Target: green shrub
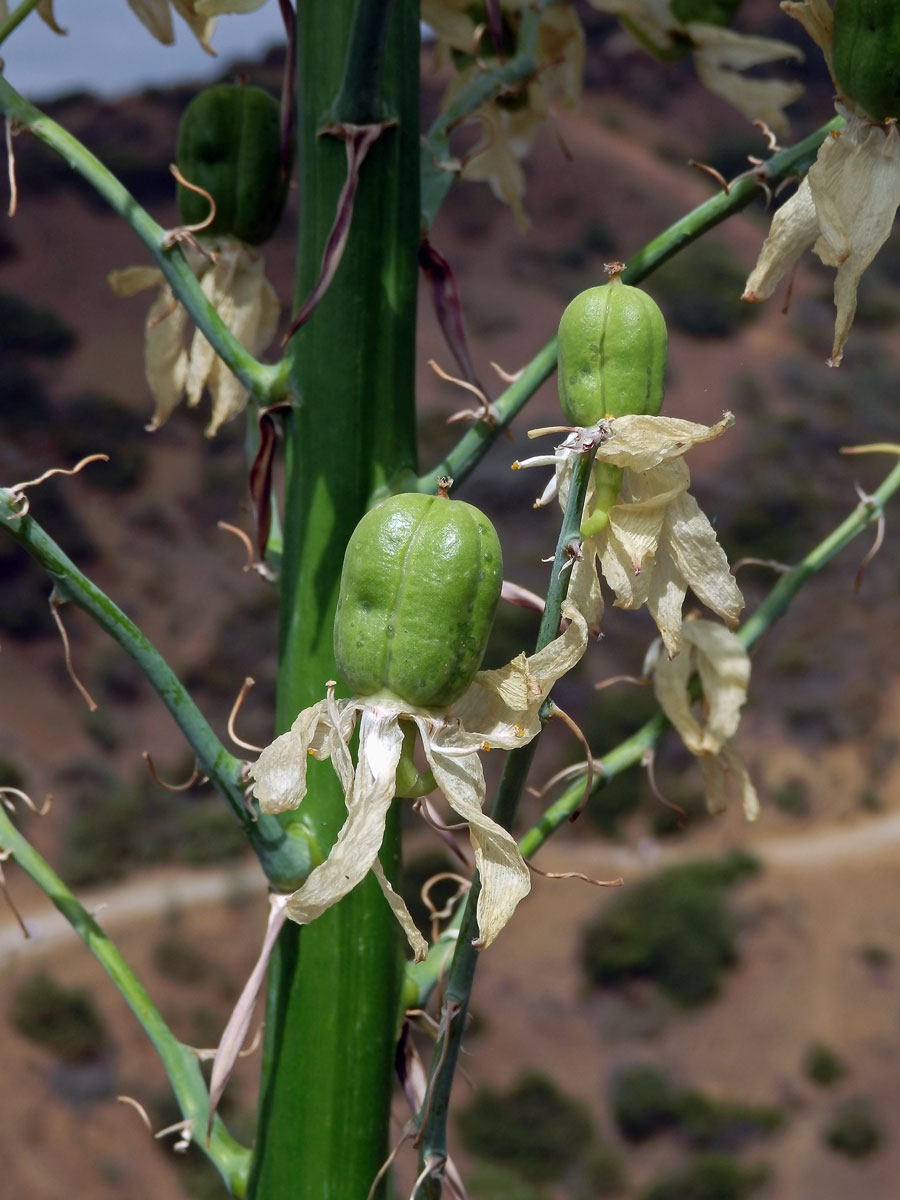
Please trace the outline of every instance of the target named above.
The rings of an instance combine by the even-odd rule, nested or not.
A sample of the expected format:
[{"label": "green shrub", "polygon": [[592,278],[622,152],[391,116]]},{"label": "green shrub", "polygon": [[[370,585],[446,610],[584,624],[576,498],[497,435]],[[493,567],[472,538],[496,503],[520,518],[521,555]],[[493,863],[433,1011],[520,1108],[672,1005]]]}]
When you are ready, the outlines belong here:
[{"label": "green shrub", "polygon": [[785,1118],[782,1110],[774,1106],[755,1106],[732,1100],[717,1101],[697,1091],[689,1090],[679,1094],[676,1100],[676,1113],[679,1132],[691,1146],[707,1150],[732,1151],[761,1136],[768,1136],[782,1127]]},{"label": "green shrub", "polygon": [[528,1180],[541,1182],[560,1178],[579,1157],[589,1141],[592,1131],[591,1118],[583,1107],[560,1092],[550,1080],[537,1074],[525,1074],[506,1095],[487,1088],[481,1088],[468,1107],[460,1112],[457,1119],[460,1133],[467,1150],[480,1158],[509,1167]]},{"label": "green shrub", "polygon": [[632,1142],[640,1142],[666,1131],[677,1132],[688,1144],[697,1149],[721,1151],[738,1149],[749,1141],[775,1132],[783,1125],[784,1117],[782,1110],[774,1106],[752,1106],[739,1101],[713,1099],[694,1089],[676,1089],[665,1074],[651,1065],[638,1065],[621,1070],[613,1078],[609,1096],[613,1117],[622,1135]]},{"label": "green shrub", "polygon": [[88,993],[79,989],[69,989],[57,983],[44,973],[34,976],[20,986],[14,996],[11,1015],[12,1023],[19,1033],[42,1046],[66,1063],[80,1064],[98,1060],[108,1051],[110,1044],[102,1019]]},{"label": "green shrub", "polygon": [[0,292],[0,352],[37,355],[44,358],[62,355],[71,349],[75,341],[75,333],[55,314],[48,310],[33,308],[19,298],[9,293]]},{"label": "green shrub", "polygon": [[724,859],[672,867],[623,891],[584,932],[581,950],[582,967],[592,985],[614,987],[634,978],[650,978],[675,1002],[687,1008],[714,997],[723,973],[737,962],[737,922],[728,901],[727,888],[744,874],[757,870],[757,861],[746,855],[731,855]]},{"label": "green shrub", "polygon": [[64,402],[61,411],[61,419],[54,425],[54,435],[59,449],[65,460],[77,461],[93,452],[109,454],[109,462],[96,464],[84,474],[84,479],[94,486],[110,492],[125,491],[137,486],[145,471],[147,458],[146,439],[143,433],[141,420],[117,400],[100,394],[85,394]]},{"label": "green shrub", "polygon": [[546,1192],[522,1178],[509,1168],[486,1162],[478,1162],[473,1168],[466,1180],[468,1193],[475,1200],[547,1200]]},{"label": "green shrub", "polygon": [[699,1157],[685,1167],[665,1175],[641,1193],[641,1200],[745,1200],[753,1191],[767,1180],[769,1173],[766,1167],[757,1165],[746,1168],[734,1158],[718,1154],[712,1154]]},{"label": "green shrub", "polygon": [[157,862],[184,862],[198,866],[238,856],[247,846],[239,825],[219,797],[166,792],[142,773],[133,784],[124,783],[108,770],[89,764],[75,763],[60,774],[57,790],[66,795],[68,817],[63,833],[60,874],[71,884],[85,886],[122,878],[133,866]]},{"label": "green shrub", "polygon": [[792,816],[807,816],[810,812],[810,805],[806,783],[800,779],[791,779],[777,789],[773,796],[774,804],[780,811]]},{"label": "green shrub", "polygon": [[863,1098],[856,1098],[847,1101],[838,1108],[825,1131],[825,1141],[832,1149],[854,1159],[866,1157],[879,1149],[883,1139],[881,1127],[875,1116],[870,1102]]},{"label": "green shrub", "polygon": [[677,1120],[677,1094],[668,1077],[651,1065],[638,1065],[622,1069],[613,1076],[610,1091],[610,1099],[612,1114],[618,1128],[625,1138],[633,1142],[642,1142],[674,1126]]},{"label": "green shrub", "polygon": [[0,787],[8,787],[24,789],[26,785],[26,777],[17,764],[11,760],[0,755]]},{"label": "green shrub", "polygon": [[[52,584],[45,574],[11,538],[0,539],[0,631],[23,641],[51,633],[57,636],[48,605]],[[31,493],[31,510],[68,552],[85,561],[91,557],[95,547],[71,512],[61,509],[54,479]]]},{"label": "green shrub", "polygon": [[48,428],[52,419],[52,411],[45,387],[41,381],[24,362],[16,358],[11,358],[0,363],[0,419],[7,428],[19,434],[42,428]]},{"label": "green shrub", "polygon": [[172,857],[177,861],[199,866],[208,865],[237,857],[246,850],[247,844],[242,828],[229,809],[223,805],[218,797],[188,800],[178,815],[173,828]]},{"label": "green shrub", "polygon": [[89,886],[124,877],[135,858],[135,852],[140,840],[140,832],[143,814],[139,794],[124,785],[108,772],[99,769],[92,775],[88,771],[68,800],[66,824],[64,828],[60,872],[71,886]]},{"label": "green shrub", "polygon": [[[97,546],[76,516],[71,500],[71,495],[62,488],[58,479],[50,479],[30,493],[31,512],[48,533],[80,567],[91,562],[97,557]],[[45,595],[50,593],[45,580]]]},{"label": "green shrub", "polygon": [[846,1063],[829,1047],[822,1043],[815,1043],[809,1047],[804,1059],[804,1073],[809,1080],[823,1087],[830,1087],[846,1075],[847,1071]]},{"label": "green shrub", "polygon": [[871,943],[860,947],[859,953],[864,963],[874,970],[882,970],[892,965],[893,959],[892,952],[882,945]]},{"label": "green shrub", "polygon": [[[589,745],[610,749],[637,731],[658,710],[652,689],[623,685],[598,692],[583,726]],[[644,775],[627,772],[616,776],[604,784],[591,798],[585,811],[585,818],[606,837],[620,837],[622,822],[637,811],[650,793]]]},{"label": "green shrub", "polygon": [[610,1142],[596,1137],[590,1144],[585,1152],[581,1166],[581,1175],[572,1194],[572,1200],[600,1200],[602,1198],[623,1196],[627,1189],[627,1176],[624,1157],[620,1150]]},{"label": "green shrub", "polygon": [[746,280],[746,271],[725,245],[707,240],[690,247],[654,273],[651,290],[663,309],[669,325],[695,337],[725,337],[733,334],[742,323],[755,318],[757,306],[748,305],[740,300]]}]

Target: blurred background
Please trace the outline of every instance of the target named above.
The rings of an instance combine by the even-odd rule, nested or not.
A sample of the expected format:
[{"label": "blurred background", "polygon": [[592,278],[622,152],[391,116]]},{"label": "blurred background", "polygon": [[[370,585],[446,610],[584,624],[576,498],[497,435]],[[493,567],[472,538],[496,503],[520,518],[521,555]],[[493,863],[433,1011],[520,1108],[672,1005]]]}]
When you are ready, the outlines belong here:
[{"label": "blurred background", "polygon": [[[895,1199],[900,1168],[900,928],[900,707],[896,529],[889,510],[886,545],[853,590],[869,534],[816,578],[759,646],[739,741],[762,798],[763,816],[751,829],[736,810],[712,821],[705,813],[699,773],[672,732],[656,748],[655,790],[643,769],[616,780],[538,856],[541,868],[625,880],[622,890],[536,877],[533,894],[481,964],[453,1136],[472,1196],[485,1200],[730,1200]],[[61,160],[24,135],[15,138],[18,214],[0,221],[0,478],[10,483],[103,450],[112,460],[32,492],[32,511],[80,566],[110,593],[165,654],[219,731],[246,674],[257,682],[237,721],[242,737],[263,745],[271,738],[277,601],[218,520],[251,528],[240,422],[205,440],[206,412],[180,409],[157,434],[144,432],[153,407],[143,375],[143,322],[151,295],[117,300],[106,285],[108,271],[148,260],[139,242]],[[21,816],[29,835],[109,929],[181,1039],[213,1047],[259,948],[265,922],[264,885],[227,811],[208,788],[168,793],[152,780],[140,755],[149,750],[162,778],[178,783],[191,775],[191,755],[137,669],[77,611],[63,611],[77,671],[99,704],[89,713],[66,674],[44,578],[10,540],[0,544],[0,783],[56,798],[48,817]],[[738,299],[769,222],[760,200],[645,281],[670,324],[669,414],[709,423],[733,410],[735,429],[690,456],[694,490],[732,561],[797,562],[886,474],[890,459],[839,457],[841,444],[897,440],[900,241],[894,236],[864,278],[844,365],[830,371],[833,275],[806,255],[790,292],[752,309]],[[580,111],[554,113],[527,162],[527,235],[483,184],[453,188],[432,236],[456,274],[477,371],[491,387],[491,360],[514,372],[548,340],[568,299],[716,190],[693,158],[732,177],[765,152],[765,138],[698,85],[688,61],[663,67],[634,48],[613,22],[584,7],[588,63]],[[8,886],[35,937],[25,943],[12,916],[0,914],[0,1011],[5,1047],[0,1132],[5,1188],[33,1200],[79,1196],[206,1200],[222,1190],[200,1156],[154,1142],[119,1094],[139,1099],[157,1128],[177,1119],[164,1076],[135,1021],[87,951],[51,918],[45,898],[13,867]],[[277,92],[282,64],[277,6],[220,22],[212,60],[180,24],[174,48],[157,45],[127,7],[57,2],[62,39],[32,17],[3,46],[9,80],[85,142],[165,227],[178,223],[169,164],[181,110],[203,82],[242,75]],[[502,533],[507,577],[543,592],[559,516],[531,506],[546,480],[509,464],[534,452],[525,430],[559,419],[551,380],[460,494],[486,509]],[[558,703],[578,718],[597,755],[617,745],[655,710],[652,694],[635,684],[594,685],[617,674],[637,675],[654,630],[647,616],[607,610],[603,640],[559,689]],[[423,288],[420,369],[422,466],[433,463],[459,436],[446,418],[468,402],[424,365],[430,357],[453,369]],[[798,140],[830,117],[832,88],[818,56],[810,52],[790,137]],[[439,844],[410,814],[407,896],[449,862]],[[257,1059],[249,1057],[231,1083],[222,1112],[237,1136],[251,1139]],[[296,196],[266,256],[269,274],[289,314]],[[497,666],[535,638],[534,616],[502,610],[487,663]],[[535,789],[581,751],[561,727],[544,737],[532,779]],[[801,32],[767,0],[744,6],[741,27],[803,43]],[[770,567],[748,564],[737,573],[750,613],[777,578]],[[433,119],[445,82],[424,48],[424,124]],[[520,820],[523,831],[550,799],[531,795]]]}]

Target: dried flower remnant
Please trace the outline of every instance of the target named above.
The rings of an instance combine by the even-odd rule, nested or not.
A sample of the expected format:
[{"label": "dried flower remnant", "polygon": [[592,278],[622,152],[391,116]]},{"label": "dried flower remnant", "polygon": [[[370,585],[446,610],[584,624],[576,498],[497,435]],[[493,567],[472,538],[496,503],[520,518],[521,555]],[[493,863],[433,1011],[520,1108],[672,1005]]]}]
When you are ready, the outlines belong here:
[{"label": "dried flower remnant", "polygon": [[205,51],[211,55],[215,53],[210,44],[210,39],[214,30],[213,12],[201,11],[196,0],[128,0],[129,6],[141,22],[156,40],[165,45],[171,45],[176,40],[172,15],[173,9],[187,24]]},{"label": "dried flower remnant", "polygon": [[[54,32],[65,36],[66,30],[59,25],[55,18],[53,0],[39,0],[35,10],[48,27]],[[7,0],[0,0],[0,21],[5,20],[9,15],[9,6]]]},{"label": "dried flower remnant", "polygon": [[[781,279],[810,247],[826,266],[835,268],[834,298],[836,313],[834,336],[829,365],[839,366],[856,311],[858,286],[863,273],[889,237],[900,201],[900,141],[894,117],[873,119],[836,79],[838,94],[837,111],[845,117],[845,129],[826,138],[812,167],[796,192],[776,213],[758,260],[747,281],[743,299],[753,302],[770,297]],[[800,0],[782,7],[800,21],[822,50],[833,76],[833,14],[825,0]]]},{"label": "dried flower remnant", "polygon": [[[528,228],[523,202],[526,181],[521,162],[530,152],[540,127],[549,116],[551,99],[558,94],[565,106],[574,108],[580,98],[584,59],[584,31],[572,4],[562,3],[542,7],[534,45],[535,70],[531,78],[494,96],[466,118],[480,125],[481,137],[458,166],[461,178],[487,183],[498,198],[510,206],[519,228]],[[459,71],[441,101],[445,110],[463,89],[502,60],[487,20],[478,20],[478,9],[465,0],[422,0],[422,18],[434,31],[438,40],[438,59],[453,62]],[[506,55],[515,52],[523,14],[528,6],[523,0],[508,0],[501,7],[501,52]]]},{"label": "dried flower remnant", "polygon": [[[598,631],[603,609],[599,573],[616,595],[616,606],[632,610],[646,604],[659,629],[668,654],[677,655],[681,645],[682,608],[687,589],[729,624],[736,624],[744,602],[710,522],[688,491],[690,476],[682,457],[693,445],[716,438],[734,423],[727,412],[720,421],[711,427],[675,418],[631,414],[600,423],[605,429],[596,454],[595,475],[589,488],[585,508],[596,530],[604,514],[607,522],[583,540],[582,558],[573,565],[568,599],[579,606],[592,632]],[[539,456],[513,464],[518,467],[553,465],[555,474],[537,503],[542,506],[556,496],[565,508],[574,464],[585,436],[596,437],[597,427],[586,430],[576,429],[551,455]],[[621,487],[616,496],[597,496],[597,466],[607,463],[622,469]]]},{"label": "dried flower remnant", "polygon": [[744,72],[756,67],[787,59],[803,60],[803,53],[792,44],[774,39],[742,33],[713,22],[713,13],[708,21],[694,20],[682,21],[675,14],[669,0],[588,0],[593,8],[618,16],[640,44],[660,59],[669,60],[691,51],[697,76],[706,88],[729,103],[750,120],[764,121],[775,132],[782,132],[788,125],[784,110],[803,93],[803,85],[779,79],[748,76]]},{"label": "dried flower remnant", "polygon": [[[212,438],[223,424],[246,408],[249,393],[218,356],[200,330],[195,331],[188,350],[183,339],[188,315],[157,267],[132,267],[110,273],[109,284],[118,296],[128,297],[153,286],[160,290],[147,315],[145,327],[145,372],[156,407],[149,428],[156,431],[168,418],[184,394],[190,407],[198,405],[207,386],[212,398],[212,415],[205,433]],[[188,258],[212,307],[247,351],[255,357],[263,352],[275,336],[280,310],[279,301],[265,275],[265,264],[258,252],[238,242],[225,242],[207,247],[208,253],[188,252]]]},{"label": "dried flower remnant", "polygon": [[[544,649],[527,658],[523,653],[501,670],[478,671],[465,693],[445,710],[416,707],[388,692],[345,700],[335,699],[332,684],[325,699],[300,713],[289,732],[274,740],[251,768],[255,794],[263,812],[275,813],[299,807],[307,791],[307,755],[330,760],[344,790],[349,815],[331,852],[287,902],[288,917],[307,924],[351,891],[370,870],[375,874],[418,959],[428,950],[402,901],[385,878],[378,859],[388,811],[397,790],[397,779],[407,733],[417,730],[433,779],[452,809],[467,823],[481,885],[477,909],[480,948],[491,944],[530,889],[530,874],[512,835],[483,812],[486,785],[478,752],[495,748],[514,749],[531,741],[541,729],[539,710],[555,682],[579,661],[587,645],[587,627],[576,607],[565,606],[568,629]],[[348,745],[358,722],[359,730],[358,762],[354,768]]]},{"label": "dried flower remnant", "polygon": [[[651,675],[657,699],[690,752],[697,757],[703,777],[708,808],[713,814],[724,810],[730,797],[739,798],[747,821],[755,820],[759,813],[758,796],[742,758],[734,745],[741,709],[746,700],[750,674],[750,661],[746,650],[738,638],[724,626],[704,619],[686,621],[682,629],[682,651],[672,659],[661,653],[661,643],[654,643],[645,665],[645,674]],[[702,693],[700,701],[692,701],[690,684],[695,674],[699,677]]]}]

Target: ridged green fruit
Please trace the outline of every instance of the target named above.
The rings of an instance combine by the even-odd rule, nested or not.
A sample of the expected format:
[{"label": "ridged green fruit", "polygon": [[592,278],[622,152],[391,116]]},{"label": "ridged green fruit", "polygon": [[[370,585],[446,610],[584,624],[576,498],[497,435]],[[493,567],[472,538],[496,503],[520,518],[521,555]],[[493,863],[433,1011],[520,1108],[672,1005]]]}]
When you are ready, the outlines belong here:
[{"label": "ridged green fruit", "polygon": [[575,426],[590,426],[606,416],[618,417],[627,414],[658,414],[662,404],[667,360],[667,335],[664,317],[652,298],[640,289],[625,284],[615,275],[608,284],[588,289],[575,297],[565,310],[560,322],[558,341],[558,375],[560,403],[567,420]]},{"label": "ridged green fruit", "polygon": [[414,707],[446,707],[466,690],[483,659],[502,585],[502,556],[496,532],[487,517],[472,504],[411,492],[391,497],[370,510],[357,526],[346,548],[334,629],[335,658],[341,674],[356,694],[367,696],[386,689]]},{"label": "ridged green fruit", "polygon": [[740,8],[742,0],[671,0],[670,11],[675,18],[683,23],[698,22],[723,26],[729,25]]},{"label": "ridged green fruit", "polygon": [[[203,236],[233,238],[252,245],[260,244],[272,236],[281,218],[287,191],[287,179],[282,165],[280,105],[268,92],[253,86],[219,85],[203,90],[189,103],[181,119],[176,154],[177,165],[185,179],[209,192],[216,204],[215,218],[202,232]],[[188,225],[200,224],[209,214],[209,203],[203,196],[179,185],[177,200],[182,221]]]},{"label": "ridged green fruit", "polygon": [[845,97],[876,121],[900,117],[900,4],[895,0],[836,0],[834,15],[832,62],[835,79]]}]

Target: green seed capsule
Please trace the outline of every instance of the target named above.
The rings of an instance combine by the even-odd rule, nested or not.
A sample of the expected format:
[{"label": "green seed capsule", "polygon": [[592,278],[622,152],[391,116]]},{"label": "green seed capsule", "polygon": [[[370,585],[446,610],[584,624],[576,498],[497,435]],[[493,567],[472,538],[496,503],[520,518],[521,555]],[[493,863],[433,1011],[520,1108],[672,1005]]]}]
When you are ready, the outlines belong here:
[{"label": "green seed capsule", "polygon": [[[216,203],[215,219],[202,232],[204,236],[233,238],[252,245],[260,244],[273,235],[281,217],[287,192],[287,180],[282,163],[279,103],[269,93],[252,86],[219,85],[203,90],[188,104],[180,123],[176,157],[178,167],[185,179],[208,192]],[[209,214],[209,203],[202,195],[178,185],[178,204],[182,222],[191,225],[202,223]]]},{"label": "green seed capsule", "polygon": [[657,415],[662,405],[667,358],[667,333],[663,315],[651,297],[638,288],[623,284],[616,274],[608,284],[588,289],[576,296],[566,309],[560,321],[558,343],[558,372],[560,403],[567,420],[573,425],[588,426],[607,416],[616,417],[631,413]]},{"label": "green seed capsule", "polygon": [[334,631],[335,660],[348,686],[363,697],[386,689],[415,707],[446,707],[466,690],[483,659],[502,583],[502,559],[498,538],[490,521],[472,504],[411,492],[386,499],[363,517],[351,537],[345,554]]},{"label": "green seed capsule", "polygon": [[845,97],[877,122],[900,117],[900,4],[895,0],[836,0],[834,11],[832,62],[835,79]]},{"label": "green seed capsule", "polygon": [[670,11],[675,18],[683,23],[700,22],[721,26],[730,24],[741,5],[742,0],[671,0]]}]

